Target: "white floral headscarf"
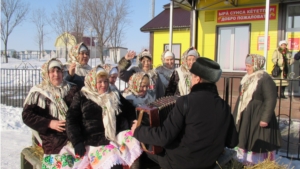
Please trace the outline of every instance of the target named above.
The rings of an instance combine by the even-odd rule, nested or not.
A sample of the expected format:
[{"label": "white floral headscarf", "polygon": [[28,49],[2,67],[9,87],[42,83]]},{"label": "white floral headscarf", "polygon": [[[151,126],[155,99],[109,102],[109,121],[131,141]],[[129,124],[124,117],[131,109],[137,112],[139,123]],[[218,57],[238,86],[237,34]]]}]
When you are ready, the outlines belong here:
[{"label": "white floral headscarf", "polygon": [[98,65],[89,72],[86,76],[84,81],[85,85],[81,90],[84,96],[85,95],[87,99],[89,99],[96,103],[96,104],[102,108],[103,123],[105,130],[105,134],[106,138],[112,141],[116,141],[116,115],[117,115],[122,112],[121,111],[119,107],[120,103],[121,104],[119,100],[120,100],[118,91],[112,89],[112,88],[108,87],[108,91],[102,94],[99,94],[96,87],[97,81],[97,70],[102,68],[104,70],[100,65]]},{"label": "white floral headscarf", "polygon": [[66,113],[68,109],[67,105],[63,99],[67,94],[71,87],[71,85],[67,83],[67,82],[63,80],[60,86],[53,86],[50,80],[49,76],[49,72],[48,68],[51,61],[55,61],[60,63],[61,67],[63,66],[63,65],[60,60],[56,59],[57,58],[52,58],[42,65],[41,70],[42,82],[36,86],[32,87],[27,97],[24,102],[24,106],[26,104],[38,104],[41,108],[45,108],[46,104],[45,101],[46,100],[41,97],[39,97],[39,93],[51,100],[51,103],[49,107],[50,111],[50,114],[54,117],[58,118],[60,120],[65,120]]}]

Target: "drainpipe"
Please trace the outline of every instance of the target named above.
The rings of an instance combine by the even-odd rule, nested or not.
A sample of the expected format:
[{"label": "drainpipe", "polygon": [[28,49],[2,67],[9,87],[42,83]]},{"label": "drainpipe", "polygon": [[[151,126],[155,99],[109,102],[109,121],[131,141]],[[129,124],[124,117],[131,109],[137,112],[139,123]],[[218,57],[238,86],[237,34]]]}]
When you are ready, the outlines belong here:
[{"label": "drainpipe", "polygon": [[266,64],[268,60],[267,57],[268,59],[268,38],[269,22],[269,15],[270,17],[269,12],[270,4],[270,0],[266,0],[265,16],[265,29],[264,44],[264,55],[266,59],[266,61],[265,66],[267,71],[267,64]]},{"label": "drainpipe", "polygon": [[196,43],[196,6],[195,2],[196,4],[195,0],[193,0],[192,3],[192,13],[193,17],[192,26],[193,24],[192,29],[192,46],[195,47]]},{"label": "drainpipe", "polygon": [[170,0],[171,1],[170,4],[170,16],[169,31],[169,51],[173,52],[172,51],[172,44],[173,30],[173,2],[174,1]]}]

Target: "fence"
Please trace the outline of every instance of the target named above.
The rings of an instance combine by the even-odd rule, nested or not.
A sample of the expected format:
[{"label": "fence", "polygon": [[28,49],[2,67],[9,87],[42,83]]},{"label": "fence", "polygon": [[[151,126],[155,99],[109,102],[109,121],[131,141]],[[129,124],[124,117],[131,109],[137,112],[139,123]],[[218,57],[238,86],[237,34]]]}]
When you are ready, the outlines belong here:
[{"label": "fence", "polygon": [[[40,69],[2,69],[4,68],[0,69],[1,77],[1,81],[0,85],[1,89],[1,104],[4,104],[10,106],[18,107],[22,107],[25,99],[28,93],[32,86],[39,84],[42,80]],[[120,90],[124,90],[127,86],[127,84],[117,78],[116,85],[118,85]]]},{"label": "fence", "polygon": [[[299,86],[300,79],[289,79],[290,85],[287,92],[289,99],[284,100],[280,99],[277,100],[277,105],[275,111],[279,123],[279,127],[281,131],[283,144],[281,149],[277,153],[282,156],[295,159],[300,160],[300,135],[299,137],[300,129],[300,112],[299,108],[300,104],[300,98],[293,95],[293,89]],[[1,77],[1,104],[17,107],[23,107],[23,102],[27,95],[31,87],[41,82],[41,77],[39,69],[0,69]],[[234,108],[237,98],[239,94],[239,86],[241,77],[233,77],[223,76],[217,84],[219,93],[222,98],[230,105],[232,109]],[[124,82],[118,79],[116,83],[120,90],[124,90],[127,84]]]},{"label": "fence", "polygon": [[[299,86],[300,82],[300,79],[288,79],[289,85],[285,93],[289,99],[277,99],[277,104],[275,110],[278,122],[279,128],[281,132],[282,138],[282,147],[276,152],[281,156],[296,160],[300,160],[300,101],[300,97],[294,92],[300,90]],[[231,108],[231,113],[234,108],[236,104],[235,104],[239,95],[239,88],[240,82],[242,77],[222,77],[217,84],[220,96],[229,104]],[[282,81],[287,79],[279,79],[281,85]],[[280,91],[280,85],[279,88]]]}]

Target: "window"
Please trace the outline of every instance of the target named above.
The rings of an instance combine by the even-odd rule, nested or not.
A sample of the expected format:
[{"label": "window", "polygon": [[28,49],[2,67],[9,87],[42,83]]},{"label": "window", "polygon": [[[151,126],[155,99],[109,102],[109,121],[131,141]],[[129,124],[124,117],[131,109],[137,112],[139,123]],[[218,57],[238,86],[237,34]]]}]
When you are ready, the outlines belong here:
[{"label": "window", "polygon": [[300,28],[300,5],[295,5],[293,6],[288,6],[287,12],[288,16],[287,27],[288,29],[295,28]]},{"label": "window", "polygon": [[[180,66],[181,51],[180,52],[181,46],[181,44],[172,44],[172,52],[174,53],[175,57],[175,64],[179,64]],[[169,49],[169,45],[167,44],[165,44],[164,47],[164,51],[168,49]]]},{"label": "window", "polygon": [[250,27],[251,26],[247,25],[245,26],[223,27],[219,27],[218,30],[218,41],[217,58],[218,62],[223,70],[224,71],[245,71],[245,58],[249,52]]}]

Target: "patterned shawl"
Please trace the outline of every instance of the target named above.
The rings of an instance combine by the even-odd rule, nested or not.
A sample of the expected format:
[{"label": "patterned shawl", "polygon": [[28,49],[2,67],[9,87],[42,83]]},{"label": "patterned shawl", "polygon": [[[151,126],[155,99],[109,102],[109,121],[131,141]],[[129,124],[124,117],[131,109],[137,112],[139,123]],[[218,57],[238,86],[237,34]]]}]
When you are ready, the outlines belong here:
[{"label": "patterned shawl", "polygon": [[280,47],[279,46],[278,51],[282,54],[283,58],[283,65],[284,63],[283,70],[283,74],[284,78],[287,78],[288,72],[288,64],[287,53],[289,53],[289,52],[288,48],[283,49]]},{"label": "patterned shawl", "polygon": [[264,68],[265,60],[264,56],[259,55],[255,54],[249,54],[246,59],[246,60],[251,58],[254,72],[251,75],[247,74],[242,78],[241,83],[241,90],[239,103],[238,107],[238,111],[236,120],[236,124],[238,124],[239,120],[240,120],[241,114],[245,109],[248,105],[248,104],[252,99],[253,94],[256,90],[258,82],[263,76],[264,72]]},{"label": "patterned shawl", "polygon": [[71,63],[76,63],[75,73],[80,76],[85,76],[92,68],[91,66],[87,65],[82,65],[80,64],[78,59],[79,51],[81,46],[85,46],[88,50],[88,47],[82,42],[72,47],[69,53],[69,59],[67,63],[66,64],[66,69],[68,69],[69,65],[73,64]]},{"label": "patterned shawl", "polygon": [[184,52],[181,58],[181,66],[175,70],[178,72],[179,78],[178,86],[180,93],[181,96],[190,93],[191,81],[191,74],[188,67],[187,62],[188,52],[191,50],[196,50],[196,49],[192,47],[190,48]]},{"label": "patterned shawl", "polygon": [[[124,98],[125,98],[128,100],[132,100],[134,105],[135,106],[142,105],[146,105],[154,101],[155,100],[154,97],[152,97],[149,90],[147,92],[145,96],[143,97],[139,97],[138,94],[140,86],[142,82],[143,77],[145,76],[149,76],[143,72],[139,72],[134,74],[133,74],[130,78],[128,82],[128,88],[126,88],[123,94]],[[150,80],[150,78],[149,77],[149,82]]]},{"label": "patterned shawl", "polygon": [[96,80],[97,72],[97,68],[103,68],[99,65],[94,68],[86,75],[85,80],[85,85],[81,90],[81,91],[86,98],[91,100],[101,107],[102,109],[103,122],[105,130],[105,137],[110,140],[112,141],[116,141],[116,115],[117,115],[122,112],[121,111],[119,107],[120,103],[119,92],[109,87],[106,93],[100,94],[99,94],[96,88],[97,78]]},{"label": "patterned shawl", "polygon": [[[41,70],[42,82],[36,86],[32,87],[29,93],[24,102],[24,107],[27,103],[29,105],[33,104],[37,104],[39,107],[44,108],[46,107],[46,102],[45,97],[49,99],[51,100],[51,102],[49,106],[49,113],[54,117],[59,119],[60,120],[65,120],[66,114],[68,108],[64,100],[63,99],[67,94],[71,87],[71,85],[65,81],[63,80],[60,86],[53,86],[50,80],[48,73],[48,66],[51,61],[57,61],[63,66],[59,59],[53,58],[48,61],[42,65]],[[40,93],[43,97],[40,97]]]}]

